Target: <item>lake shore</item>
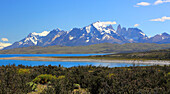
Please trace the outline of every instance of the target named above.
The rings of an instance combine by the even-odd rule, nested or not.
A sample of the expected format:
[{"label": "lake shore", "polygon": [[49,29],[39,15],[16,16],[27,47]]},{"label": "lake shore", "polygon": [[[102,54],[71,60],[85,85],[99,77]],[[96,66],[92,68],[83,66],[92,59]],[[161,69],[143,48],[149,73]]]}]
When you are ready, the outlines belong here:
[{"label": "lake shore", "polygon": [[126,63],[135,64],[139,64],[154,65],[170,65],[170,61],[166,60],[168,61],[164,60],[113,60],[97,59],[92,59],[84,58],[86,59],[82,58],[69,58],[53,57],[10,57],[6,58],[0,58],[0,60],[20,60],[35,61],[56,61],[71,62],[95,62],[110,63]]}]

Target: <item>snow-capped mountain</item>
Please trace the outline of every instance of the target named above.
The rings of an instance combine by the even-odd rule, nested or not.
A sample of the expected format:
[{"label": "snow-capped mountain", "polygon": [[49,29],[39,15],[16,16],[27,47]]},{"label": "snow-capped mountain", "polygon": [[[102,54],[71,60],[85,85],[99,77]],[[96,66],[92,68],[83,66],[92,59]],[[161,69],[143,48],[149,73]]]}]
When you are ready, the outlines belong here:
[{"label": "snow-capped mountain", "polygon": [[71,46],[86,45],[100,43],[106,43],[104,42],[113,43],[124,43],[129,42],[125,40],[124,37],[121,36],[117,33],[116,32],[111,25],[108,25],[102,22],[97,22],[93,23],[85,27],[81,28],[74,28],[70,31],[68,33],[63,40],[62,44],[59,45]]},{"label": "snow-capped mountain", "polygon": [[18,42],[16,42],[10,46],[3,48],[6,49],[10,49],[17,48],[26,47],[33,46],[37,45],[38,41],[40,40],[47,35],[48,35],[49,31],[45,31],[41,33],[34,33],[36,32],[31,33],[25,38],[23,39]]},{"label": "snow-capped mountain", "polygon": [[170,35],[167,33],[161,33],[163,34],[158,34],[150,38],[145,42],[150,43],[157,43],[161,44],[166,43],[170,43]]},{"label": "snow-capped mountain", "polygon": [[42,39],[43,37],[48,35],[50,33],[47,31],[45,31],[41,33],[36,33],[34,32],[29,34],[23,41],[19,42],[21,46],[22,45],[28,45],[26,44],[30,45],[28,44],[37,45],[38,41]]},{"label": "snow-capped mountain", "polygon": [[[25,38],[3,49],[8,49],[24,47],[35,46],[50,46],[54,45],[69,46],[78,46],[95,44],[102,43],[116,43],[120,44],[127,43],[163,43],[170,43],[169,38],[170,38],[169,34],[165,33],[164,32],[161,36],[157,35],[153,37],[149,38],[147,36],[143,31],[137,28],[129,28],[127,29],[123,27],[122,29],[120,25],[117,28],[117,30],[113,29],[112,25],[111,24],[115,22],[100,22],[98,21],[82,28],[74,28],[69,31],[66,31],[58,29],[58,28],[51,31],[50,32],[46,31],[45,31],[41,33],[31,33]],[[158,36],[162,38],[156,38],[155,40],[155,37],[158,37]]]}]

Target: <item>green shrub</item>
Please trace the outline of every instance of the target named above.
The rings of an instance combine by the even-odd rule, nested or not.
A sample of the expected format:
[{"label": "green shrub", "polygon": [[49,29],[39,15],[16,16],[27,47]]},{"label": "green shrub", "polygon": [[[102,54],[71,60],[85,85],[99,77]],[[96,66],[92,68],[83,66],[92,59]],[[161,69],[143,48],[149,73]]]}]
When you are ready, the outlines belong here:
[{"label": "green shrub", "polygon": [[30,69],[24,69],[20,68],[19,70],[18,68],[18,74],[30,74]]},{"label": "green shrub", "polygon": [[74,84],[74,89],[80,89],[80,85],[78,84]]},{"label": "green shrub", "polygon": [[30,82],[26,84],[29,85],[31,87],[32,87],[33,92],[35,89],[36,91],[37,85],[37,84],[33,82]]},{"label": "green shrub", "polygon": [[55,75],[54,77],[52,74],[42,74],[38,76],[34,79],[33,80],[34,84],[35,83],[45,84],[54,79],[57,79]]},{"label": "green shrub", "polygon": [[109,78],[111,78],[116,75],[113,73],[109,73],[110,74],[106,76]]},{"label": "green shrub", "polygon": [[59,76],[58,75],[57,79],[64,79],[66,77],[63,75]]}]

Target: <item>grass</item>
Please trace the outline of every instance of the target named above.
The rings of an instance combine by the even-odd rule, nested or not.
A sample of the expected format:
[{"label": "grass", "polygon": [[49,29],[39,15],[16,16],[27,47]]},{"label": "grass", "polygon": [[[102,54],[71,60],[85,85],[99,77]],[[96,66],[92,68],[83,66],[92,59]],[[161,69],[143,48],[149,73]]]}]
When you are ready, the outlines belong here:
[{"label": "grass", "polygon": [[108,60],[143,60],[141,61],[150,60],[170,60],[170,49],[165,49],[163,50],[155,50],[143,52],[127,53],[112,54],[106,55],[89,56],[71,57],[48,57],[51,58],[64,58],[68,59],[66,58],[75,59],[93,59]]},{"label": "grass", "polygon": [[68,46],[54,46],[42,47],[36,46],[30,47],[20,48],[5,50],[0,50],[0,54],[73,54],[92,53],[121,53],[138,52],[153,50],[164,49],[170,48],[170,44],[161,44],[145,43],[130,43],[119,45],[121,44],[113,44],[107,43],[103,43],[101,44],[97,44],[85,46],[72,46],[74,47]]}]

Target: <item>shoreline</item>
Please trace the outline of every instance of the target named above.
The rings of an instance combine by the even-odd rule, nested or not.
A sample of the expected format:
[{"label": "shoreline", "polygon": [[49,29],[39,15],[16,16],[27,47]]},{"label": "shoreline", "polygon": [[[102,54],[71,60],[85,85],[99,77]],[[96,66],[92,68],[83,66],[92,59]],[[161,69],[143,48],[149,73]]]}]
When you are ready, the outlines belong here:
[{"label": "shoreline", "polygon": [[170,65],[170,61],[162,60],[113,60],[97,59],[92,59],[76,58],[66,58],[54,57],[56,58],[52,57],[10,57],[6,58],[0,58],[0,60],[19,60],[34,61],[55,61],[70,62],[94,62],[109,63],[125,63],[134,64],[138,64],[153,65]]}]

